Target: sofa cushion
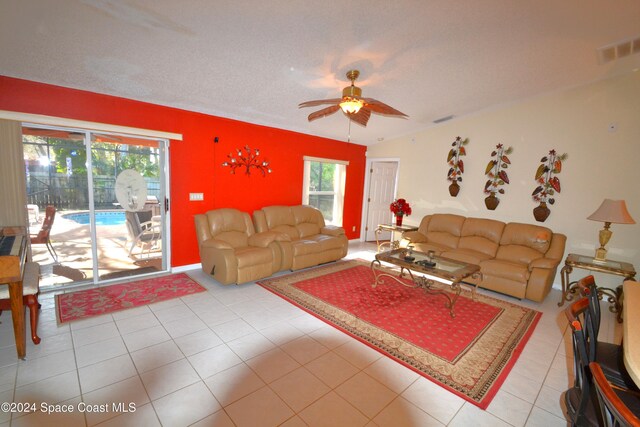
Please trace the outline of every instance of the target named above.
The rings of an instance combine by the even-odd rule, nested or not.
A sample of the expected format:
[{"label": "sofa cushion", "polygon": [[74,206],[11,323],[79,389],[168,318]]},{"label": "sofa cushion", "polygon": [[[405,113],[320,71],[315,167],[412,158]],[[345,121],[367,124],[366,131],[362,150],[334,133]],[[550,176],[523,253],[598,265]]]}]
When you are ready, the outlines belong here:
[{"label": "sofa cushion", "polygon": [[426,253],[431,250],[435,252],[436,256],[442,254],[443,252],[451,250],[451,248],[447,246],[433,243],[420,242],[418,243],[411,243],[411,247],[415,250],[421,252]]},{"label": "sofa cushion", "polygon": [[502,277],[517,282],[526,283],[529,277],[528,265],[522,263],[506,261],[494,259],[490,259],[481,262],[480,264],[482,273],[485,277],[490,276]]},{"label": "sofa cushion", "polygon": [[499,248],[495,258],[501,260],[528,265],[533,261],[544,256],[542,254],[534,249],[525,246],[515,245],[501,245]]},{"label": "sofa cushion", "polygon": [[239,211],[234,209],[220,209],[210,211],[206,213],[210,235],[216,239],[223,241],[229,244],[234,248],[247,246],[249,236],[255,233],[253,225],[248,214]]},{"label": "sofa cushion", "polygon": [[543,254],[547,252],[550,246],[552,237],[552,231],[545,227],[530,224],[514,223],[510,223],[505,226],[500,242],[500,245],[518,245],[527,247],[536,250],[539,254]]},{"label": "sofa cushion", "polygon": [[293,226],[289,225],[282,224],[268,229],[271,231],[277,232],[278,233],[282,233],[288,236],[289,240],[293,241],[299,239],[299,233],[297,228]]},{"label": "sofa cushion", "polygon": [[292,242],[293,254],[294,258],[295,257],[303,255],[313,254],[317,253],[321,251],[321,247],[317,242],[313,240],[303,239],[299,239],[299,240]]},{"label": "sofa cushion", "polygon": [[318,235],[321,227],[316,223],[312,223],[304,222],[306,223],[301,223],[296,226],[298,232],[301,239],[311,236]]},{"label": "sofa cushion", "polygon": [[469,250],[475,252],[479,252],[487,255],[486,259],[495,257],[505,225],[503,222],[489,219],[473,218],[467,218],[465,221],[461,231],[461,236],[458,245],[458,250]]},{"label": "sofa cushion", "polygon": [[454,251],[446,251],[441,254],[441,256],[451,259],[471,264],[480,265],[481,262],[485,260],[491,259],[492,257],[482,252],[477,251],[470,249],[457,249]]},{"label": "sofa cushion", "polygon": [[434,214],[429,222],[427,237],[429,242],[453,249],[457,247],[465,219],[465,217],[452,214]]},{"label": "sofa cushion", "polygon": [[243,268],[259,264],[265,264],[273,262],[273,257],[271,249],[267,248],[253,247],[245,247],[243,248],[237,248],[235,251],[235,255],[237,259],[238,268]]}]

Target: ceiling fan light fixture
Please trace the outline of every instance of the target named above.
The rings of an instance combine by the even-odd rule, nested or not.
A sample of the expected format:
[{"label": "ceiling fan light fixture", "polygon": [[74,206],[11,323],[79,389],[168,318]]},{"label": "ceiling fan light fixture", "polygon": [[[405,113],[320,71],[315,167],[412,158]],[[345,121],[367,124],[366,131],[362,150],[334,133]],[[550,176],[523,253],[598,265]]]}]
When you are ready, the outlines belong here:
[{"label": "ceiling fan light fixture", "polygon": [[343,112],[347,114],[354,114],[358,113],[361,108],[362,108],[364,104],[362,100],[351,98],[345,98],[339,105]]},{"label": "ceiling fan light fixture", "polygon": [[308,115],[308,122],[328,116],[342,110],[349,120],[351,120],[365,128],[372,113],[405,118],[409,116],[373,98],[362,98],[362,90],[353,84],[359,75],[359,70],[350,70],[346,75],[349,80],[351,80],[351,85],[343,89],[341,98],[315,100],[304,102],[299,104],[299,108],[310,107],[322,105],[330,105]]}]

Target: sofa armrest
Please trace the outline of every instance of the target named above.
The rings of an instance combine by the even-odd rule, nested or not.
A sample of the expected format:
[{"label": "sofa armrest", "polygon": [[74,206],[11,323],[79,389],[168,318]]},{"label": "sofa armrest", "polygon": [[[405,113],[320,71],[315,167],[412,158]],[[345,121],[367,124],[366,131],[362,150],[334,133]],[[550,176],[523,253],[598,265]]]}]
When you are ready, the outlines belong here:
[{"label": "sofa armrest", "polygon": [[292,241],[291,236],[286,233],[280,232],[273,232],[276,234],[275,241],[280,242],[290,242]]},{"label": "sofa armrest", "polygon": [[229,284],[237,282],[237,260],[235,256],[234,250],[231,245],[224,241],[213,239],[208,239],[200,244],[199,252],[203,271],[212,276],[222,284]]},{"label": "sofa armrest", "polygon": [[204,241],[199,245],[203,248],[206,248],[222,250],[226,249],[233,250],[233,247],[228,243],[221,240],[213,239],[209,239]]},{"label": "sofa armrest", "polygon": [[196,232],[198,243],[201,243],[209,239],[212,237],[209,231],[208,221],[206,215],[202,214],[198,214],[194,216]]},{"label": "sofa armrest", "polygon": [[414,243],[427,242],[427,237],[423,234],[418,231],[407,231],[402,233],[402,239],[409,241],[410,243]]},{"label": "sofa armrest", "polygon": [[545,255],[545,258],[555,260],[559,263],[563,259],[565,248],[566,241],[567,237],[563,234],[557,233],[553,233],[551,243],[549,248]]},{"label": "sofa armrest", "polygon": [[279,233],[267,231],[267,232],[258,233],[251,235],[248,239],[248,243],[250,246],[263,247],[268,247],[271,243],[275,241]]},{"label": "sofa armrest", "polygon": [[322,235],[323,234],[333,236],[338,236],[345,235],[345,231],[342,227],[327,225],[329,226],[322,227],[320,231]]},{"label": "sofa armrest", "polygon": [[539,258],[534,260],[530,262],[528,269],[531,271],[535,268],[554,269],[558,266],[560,260],[543,257],[544,258]]}]

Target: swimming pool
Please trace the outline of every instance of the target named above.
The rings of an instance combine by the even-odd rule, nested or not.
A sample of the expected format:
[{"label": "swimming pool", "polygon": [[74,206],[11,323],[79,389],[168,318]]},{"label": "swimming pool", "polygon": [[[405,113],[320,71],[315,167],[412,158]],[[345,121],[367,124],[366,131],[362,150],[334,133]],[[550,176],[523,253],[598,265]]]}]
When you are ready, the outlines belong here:
[{"label": "swimming pool", "polygon": [[[95,211],[96,219],[96,225],[120,225],[125,224],[125,211]],[[83,212],[79,213],[65,214],[62,216],[67,219],[71,220],[79,224],[85,225],[90,223],[90,216],[89,212]]]}]

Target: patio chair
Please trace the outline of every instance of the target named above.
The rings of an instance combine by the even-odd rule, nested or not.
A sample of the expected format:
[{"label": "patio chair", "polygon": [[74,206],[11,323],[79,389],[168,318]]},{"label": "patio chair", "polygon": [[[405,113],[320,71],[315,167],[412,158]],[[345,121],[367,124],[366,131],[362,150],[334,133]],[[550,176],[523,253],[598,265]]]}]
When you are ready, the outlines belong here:
[{"label": "patio chair", "polygon": [[45,244],[49,252],[53,258],[55,262],[58,262],[58,256],[51,242],[50,237],[51,228],[52,228],[55,217],[56,212],[56,208],[52,205],[48,205],[45,210],[45,217],[42,226],[40,230],[37,234],[30,234],[30,241],[32,245],[37,244]]},{"label": "patio chair", "polygon": [[161,237],[160,223],[152,221],[152,210],[145,210],[143,211],[125,211],[126,224],[131,244],[129,251],[128,256],[132,258],[132,253],[136,246],[141,246],[141,253],[144,253],[144,246],[147,245],[148,253],[150,253],[152,247],[156,246],[158,241]]},{"label": "patio chair", "polygon": [[27,204],[27,208],[28,214],[29,225],[36,224],[40,223],[39,214],[39,209],[38,205],[34,204]]}]

